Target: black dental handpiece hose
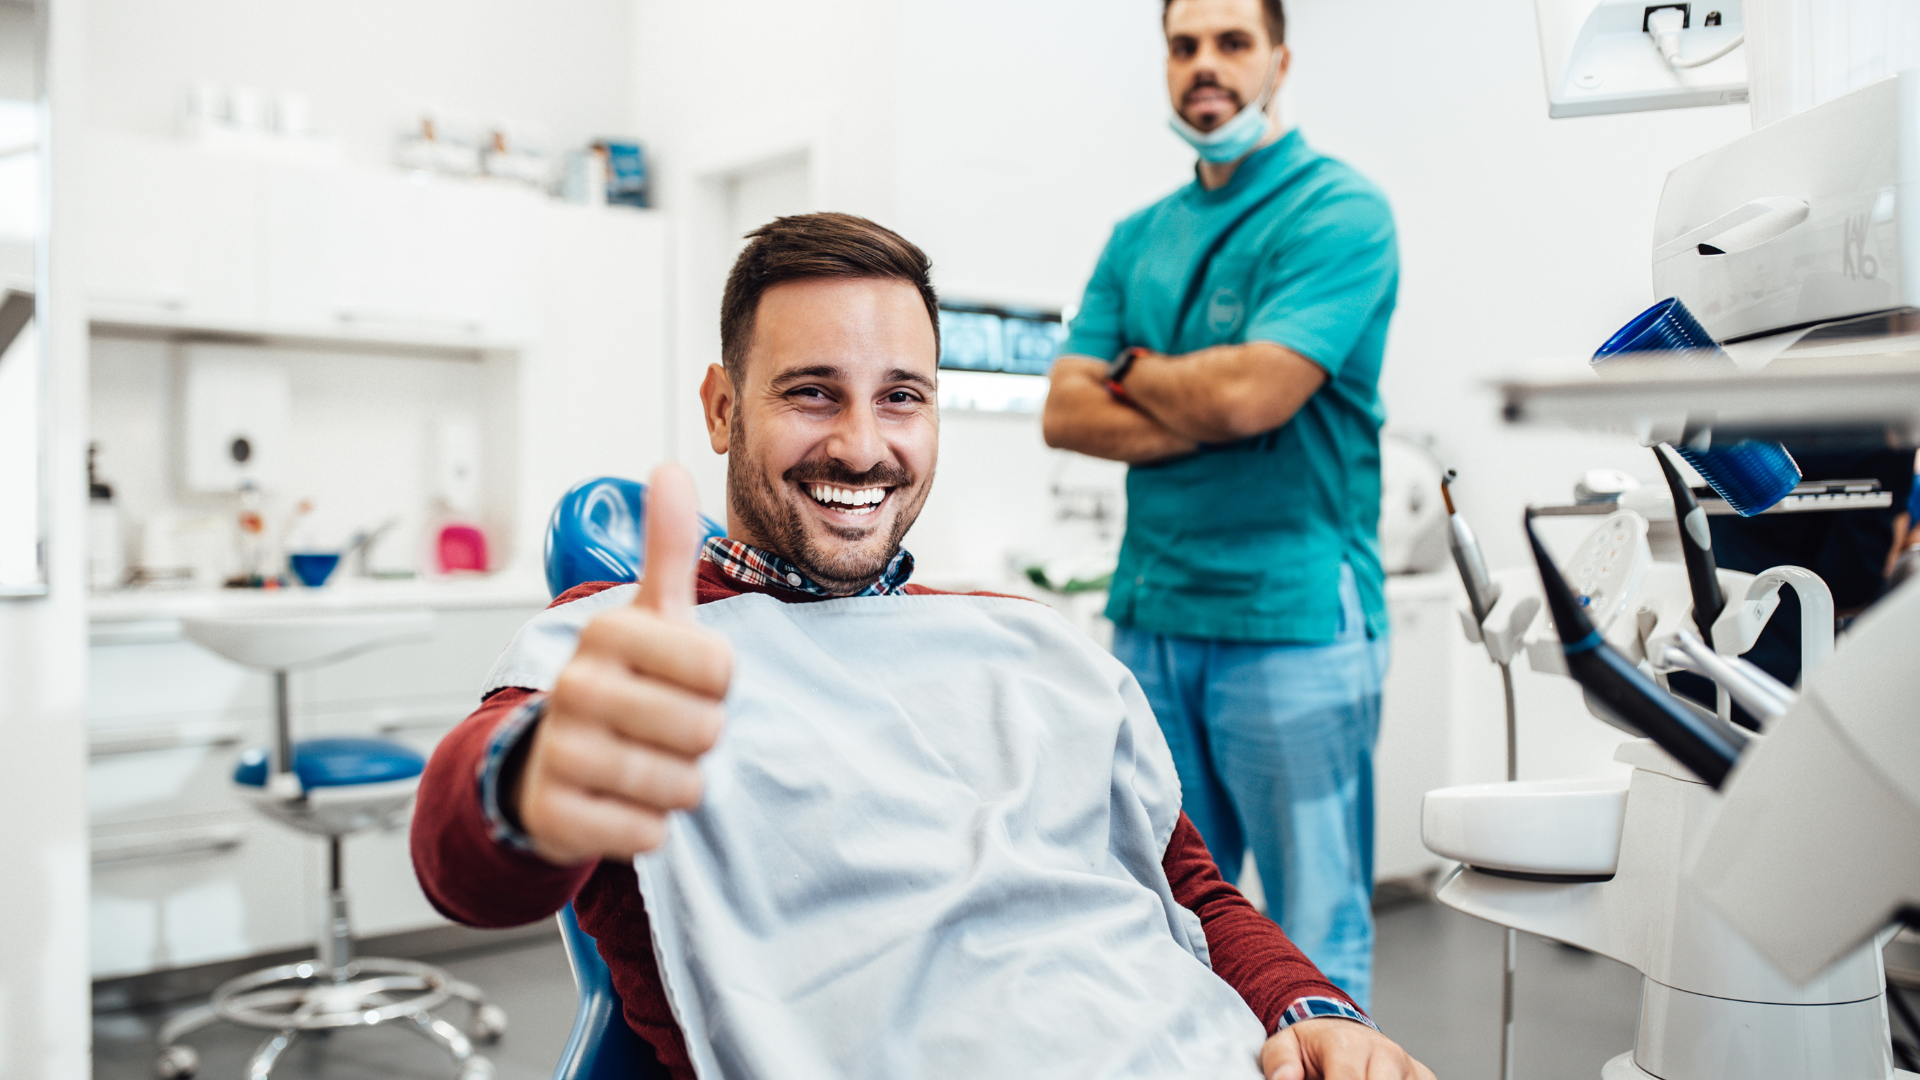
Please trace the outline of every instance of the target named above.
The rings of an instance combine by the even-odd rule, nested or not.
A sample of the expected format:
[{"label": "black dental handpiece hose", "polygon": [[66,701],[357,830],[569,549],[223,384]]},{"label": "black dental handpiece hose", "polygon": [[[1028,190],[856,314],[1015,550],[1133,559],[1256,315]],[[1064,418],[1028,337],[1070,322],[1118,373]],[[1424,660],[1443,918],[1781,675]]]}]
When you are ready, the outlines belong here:
[{"label": "black dental handpiece hose", "polygon": [[1673,454],[1666,443],[1655,445],[1654,450],[1672,495],[1693,604],[1693,618],[1704,642],[1711,648],[1716,645],[1712,627],[1724,610],[1727,602],[1717,577],[1717,567],[1705,512],[1673,464]]},{"label": "black dental handpiece hose", "polygon": [[1533,528],[1534,511],[1528,510],[1524,522],[1541,577],[1546,601],[1563,645],[1568,674],[1591,695],[1715,789],[1720,787],[1748,741],[1746,735],[1725,720],[1693,714],[1604,641],[1570,590]]}]

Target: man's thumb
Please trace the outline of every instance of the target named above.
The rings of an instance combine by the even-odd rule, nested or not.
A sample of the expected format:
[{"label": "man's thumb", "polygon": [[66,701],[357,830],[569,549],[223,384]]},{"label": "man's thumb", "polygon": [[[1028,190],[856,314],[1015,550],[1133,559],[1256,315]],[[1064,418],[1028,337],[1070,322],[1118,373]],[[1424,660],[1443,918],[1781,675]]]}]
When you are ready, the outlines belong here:
[{"label": "man's thumb", "polygon": [[690,618],[694,602],[695,566],[703,533],[691,476],[679,465],[669,462],[658,467],[652,474],[644,502],[644,559],[637,605],[674,618]]}]

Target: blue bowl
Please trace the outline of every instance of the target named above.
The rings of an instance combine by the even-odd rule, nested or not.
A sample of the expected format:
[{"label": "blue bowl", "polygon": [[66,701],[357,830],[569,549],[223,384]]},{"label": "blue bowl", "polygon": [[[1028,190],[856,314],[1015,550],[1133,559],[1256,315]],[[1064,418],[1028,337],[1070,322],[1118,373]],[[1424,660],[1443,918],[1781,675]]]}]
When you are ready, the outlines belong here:
[{"label": "blue bowl", "polygon": [[339,553],[295,553],[288,556],[293,574],[306,586],[315,588],[323,586],[337,566],[340,558]]}]

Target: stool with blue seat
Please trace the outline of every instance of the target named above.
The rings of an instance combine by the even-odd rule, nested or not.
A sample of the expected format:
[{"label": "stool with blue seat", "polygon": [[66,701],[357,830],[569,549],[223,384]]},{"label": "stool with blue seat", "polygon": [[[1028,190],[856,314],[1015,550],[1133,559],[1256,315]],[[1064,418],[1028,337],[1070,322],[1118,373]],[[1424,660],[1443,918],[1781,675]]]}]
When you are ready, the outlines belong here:
[{"label": "stool with blue seat", "polygon": [[[644,485],[631,480],[605,477],[579,483],[560,499],[549,521],[545,565],[548,588],[555,598],[581,583],[593,581],[633,582],[638,579],[644,565]],[[665,1080],[668,1074],[646,1042],[625,1022],[623,1006],[593,937],[581,928],[571,903],[557,917],[579,997],[574,1024],[553,1080]],[[707,537],[724,536],[724,527],[703,516]]]},{"label": "stool with blue seat", "polygon": [[[355,956],[343,877],[342,838],[374,826],[398,822],[409,807],[425,763],[422,756],[403,744],[375,738],[293,738],[288,689],[289,672],[337,662],[383,646],[430,637],[435,620],[429,611],[184,619],[185,637],[236,663],[272,672],[274,693],[274,744],[243,754],[234,772],[234,783],[256,809],[293,828],[329,840],[329,870],[315,959],[243,974],[217,987],[206,1004],[177,1015],[162,1028],[156,1070],[164,1080],[192,1076],[200,1067],[197,1052],[180,1038],[219,1021],[272,1031],[249,1062],[247,1080],[265,1080],[290,1045],[302,1035],[398,1023],[439,1045],[454,1059],[462,1080],[491,1080],[492,1062],[474,1050],[474,1041],[495,1041],[505,1030],[506,1016],[474,987],[438,967],[409,960]],[[469,1006],[465,1030],[434,1014],[454,1000]]]}]

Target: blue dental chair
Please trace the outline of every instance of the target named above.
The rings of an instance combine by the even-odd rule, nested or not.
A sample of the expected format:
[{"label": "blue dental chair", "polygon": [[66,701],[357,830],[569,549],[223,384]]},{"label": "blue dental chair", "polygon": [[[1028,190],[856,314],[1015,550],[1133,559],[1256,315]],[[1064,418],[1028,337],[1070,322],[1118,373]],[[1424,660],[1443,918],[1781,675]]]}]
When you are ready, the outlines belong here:
[{"label": "blue dental chair", "polygon": [[[636,581],[643,567],[644,484],[619,478],[603,477],[579,483],[560,499],[549,522],[545,568],[550,593],[556,597],[585,581]],[[581,928],[571,903],[557,917],[579,997],[574,1024],[553,1080],[666,1080],[667,1072],[657,1061],[650,1046],[625,1023],[623,1006],[593,937]],[[725,535],[723,527],[703,516],[708,537]]]}]

